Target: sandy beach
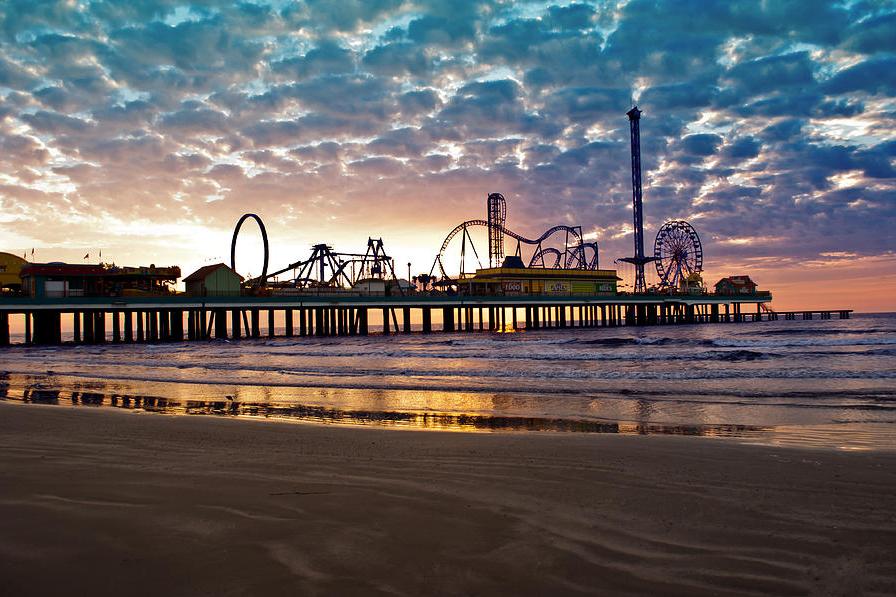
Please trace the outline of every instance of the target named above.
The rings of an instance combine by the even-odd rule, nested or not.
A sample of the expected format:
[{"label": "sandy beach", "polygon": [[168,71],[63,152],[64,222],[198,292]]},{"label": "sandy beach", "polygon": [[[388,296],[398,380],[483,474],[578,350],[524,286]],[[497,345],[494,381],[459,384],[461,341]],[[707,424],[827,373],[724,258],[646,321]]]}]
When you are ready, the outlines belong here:
[{"label": "sandy beach", "polygon": [[883,595],[896,593],[896,453],[852,452],[761,447],[720,439],[561,433],[447,433],[163,415],[0,402],[0,595],[68,595],[525,594],[744,594]]}]

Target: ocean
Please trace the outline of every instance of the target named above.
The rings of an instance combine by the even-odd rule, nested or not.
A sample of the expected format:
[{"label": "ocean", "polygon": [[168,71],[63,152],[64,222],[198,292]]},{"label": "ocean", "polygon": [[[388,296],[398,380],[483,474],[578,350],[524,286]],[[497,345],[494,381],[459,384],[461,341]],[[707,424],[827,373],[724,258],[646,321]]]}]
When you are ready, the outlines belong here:
[{"label": "ocean", "polygon": [[510,333],[446,333],[334,338],[288,338],[167,344],[13,347],[0,349],[0,399],[85,407],[107,407],[175,414],[273,418],[329,424],[381,425],[452,431],[539,431],[703,435],[769,444],[862,449],[896,449],[896,314],[859,314],[850,319],[525,331]]}]

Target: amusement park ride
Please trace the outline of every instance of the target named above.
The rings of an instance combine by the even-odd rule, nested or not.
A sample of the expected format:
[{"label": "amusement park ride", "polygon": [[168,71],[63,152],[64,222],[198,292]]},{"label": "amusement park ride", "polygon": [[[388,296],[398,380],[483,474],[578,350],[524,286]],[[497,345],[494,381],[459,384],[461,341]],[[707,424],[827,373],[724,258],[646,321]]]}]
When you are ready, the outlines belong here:
[{"label": "amusement park ride", "polygon": [[[505,198],[499,193],[491,193],[487,199],[487,220],[473,219],[462,222],[449,232],[442,243],[429,273],[418,276],[413,281],[444,289],[455,288],[476,269],[509,267],[541,269],[598,271],[599,267],[599,250],[597,242],[585,242],[581,226],[556,225],[533,239],[506,228],[507,209]],[[656,236],[653,256],[644,255],[640,138],[640,110],[635,106],[627,113],[630,125],[634,238],[635,256],[618,259],[635,267],[634,293],[672,293],[682,291],[702,290],[703,251],[699,237],[693,227],[685,220],[670,220],[663,224]],[[314,244],[310,256],[268,274],[268,239],[264,224],[256,214],[244,214],[237,223],[231,244],[231,268],[236,269],[236,242],[242,223],[250,217],[258,223],[264,244],[264,263],[261,275],[246,281],[245,285],[255,289],[344,290],[354,288],[363,281],[378,280],[386,282],[400,294],[405,292],[395,273],[394,259],[386,253],[382,239],[368,238],[366,254],[334,252],[328,244]],[[488,260],[484,264],[474,241],[474,232],[482,230],[487,234]],[[648,289],[645,280],[644,265],[654,261],[658,277],[657,285]],[[505,256],[505,236],[517,242],[512,256]],[[523,244],[527,247],[527,262],[523,262]],[[288,272],[290,276],[283,280],[278,277]]]},{"label": "amusement park ride", "polygon": [[[443,280],[457,281],[468,276],[467,266],[468,244],[476,259],[478,267],[501,267],[505,261],[504,250],[504,236],[517,240],[514,255],[522,261],[521,244],[534,247],[527,267],[534,268],[598,270],[598,243],[584,241],[581,226],[554,226],[535,239],[525,237],[506,228],[506,199],[499,193],[492,193],[487,198],[488,220],[467,220],[451,230],[444,240],[431,268],[430,275],[440,274]],[[472,229],[487,227],[489,252],[488,265],[483,264],[475,247]],[[448,262],[448,250],[454,238],[460,234],[460,257],[455,278],[448,274],[445,266],[452,267]],[[552,238],[563,241],[560,247],[551,246],[547,243]]]},{"label": "amusement park ride", "polygon": [[[244,214],[237,224],[232,238],[231,251],[231,268],[236,271],[236,245],[241,226],[246,219],[251,218],[257,222],[263,239],[264,255],[262,274],[245,282],[246,287],[255,288],[268,287],[282,289],[328,290],[352,288],[364,281],[373,279],[395,281],[394,286],[399,294],[405,293],[398,281],[394,268],[394,259],[386,254],[382,239],[367,238],[367,249],[364,254],[354,253],[334,252],[331,246],[324,244],[313,245],[311,255],[306,259],[297,261],[268,275],[269,244],[266,230],[262,221],[256,214]],[[292,276],[280,281],[279,276],[290,271]]]}]

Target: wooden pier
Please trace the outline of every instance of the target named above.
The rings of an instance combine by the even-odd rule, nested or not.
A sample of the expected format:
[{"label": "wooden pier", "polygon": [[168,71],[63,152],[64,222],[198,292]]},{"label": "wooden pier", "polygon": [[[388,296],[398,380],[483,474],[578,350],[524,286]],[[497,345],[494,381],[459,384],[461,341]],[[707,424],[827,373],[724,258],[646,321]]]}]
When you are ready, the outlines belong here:
[{"label": "wooden pier", "polygon": [[246,297],[77,298],[53,299],[8,298],[0,300],[0,345],[10,345],[10,325],[18,316],[24,330],[24,344],[171,342],[194,340],[275,337],[318,337],[405,333],[496,331],[741,322],[783,319],[848,318],[852,310],[826,310],[773,312],[762,307],[772,299],[768,293],[757,295],[726,296],[710,295],[678,296],[662,295],[574,296],[432,296],[378,297],[338,296]]}]

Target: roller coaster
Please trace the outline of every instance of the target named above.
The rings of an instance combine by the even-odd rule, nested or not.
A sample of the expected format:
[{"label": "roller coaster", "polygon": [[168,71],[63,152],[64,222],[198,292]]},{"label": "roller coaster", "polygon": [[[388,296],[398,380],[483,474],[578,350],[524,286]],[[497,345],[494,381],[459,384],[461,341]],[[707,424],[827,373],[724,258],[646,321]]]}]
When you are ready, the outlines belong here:
[{"label": "roller coaster", "polygon": [[[487,199],[489,220],[474,219],[463,222],[450,231],[444,240],[430,270],[430,275],[438,274],[445,280],[454,280],[446,269],[447,251],[454,238],[461,234],[460,258],[457,279],[463,279],[467,274],[465,267],[468,244],[480,268],[484,267],[469,230],[482,226],[488,230],[489,246],[489,267],[501,267],[504,259],[504,236],[517,240],[515,255],[522,261],[521,244],[531,245],[534,249],[527,266],[533,268],[598,270],[599,265],[599,251],[597,242],[584,242],[581,226],[558,225],[549,229],[537,238],[528,238],[505,227],[506,205],[503,196],[498,193],[491,193]],[[562,240],[562,247],[548,246],[547,241],[553,238]]]}]

